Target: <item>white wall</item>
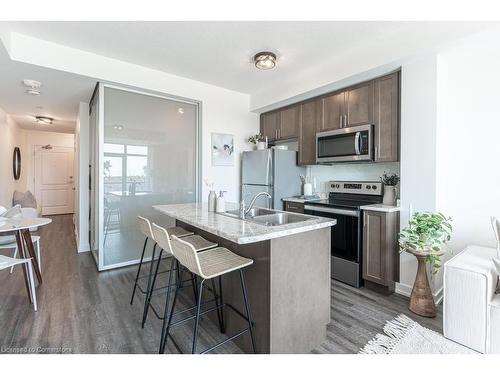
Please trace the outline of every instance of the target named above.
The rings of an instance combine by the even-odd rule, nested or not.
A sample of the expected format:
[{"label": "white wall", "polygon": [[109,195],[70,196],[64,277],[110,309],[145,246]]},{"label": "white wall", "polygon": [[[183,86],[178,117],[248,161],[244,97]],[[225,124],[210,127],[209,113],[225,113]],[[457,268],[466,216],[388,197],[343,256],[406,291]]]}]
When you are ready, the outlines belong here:
[{"label": "white wall", "polygon": [[[0,205],[6,207],[11,207],[13,194],[14,190],[26,191],[27,173],[27,154],[25,134],[24,130],[20,129],[13,119],[0,108]],[[21,175],[18,181],[14,180],[12,167],[13,155],[13,151],[16,146],[20,148],[21,154]]]},{"label": "white wall", "polygon": [[[9,53],[12,59],[38,65],[91,77],[99,81],[113,82],[134,87],[160,92],[170,95],[202,101],[202,177],[214,178],[216,190],[227,190],[226,198],[230,201],[238,201],[240,184],[240,156],[241,152],[251,147],[243,141],[250,135],[257,133],[259,128],[259,114],[249,112],[249,99],[248,95],[137,65],[105,57],[91,53],[19,34],[12,33]],[[212,132],[234,134],[236,152],[235,165],[231,167],[211,167],[210,136]],[[208,193],[203,183],[202,199],[206,201]]]},{"label": "white wall", "polygon": [[88,234],[89,228],[88,218],[89,208],[88,174],[89,158],[89,103],[80,103],[75,130],[75,137],[74,141],[75,145],[74,171],[75,177],[74,181],[75,185],[75,208],[74,219],[76,239],[78,252],[90,251]]},{"label": "white wall", "polygon": [[494,247],[495,241],[489,220],[490,216],[500,216],[500,94],[498,90],[500,86],[500,29],[465,39],[439,54],[438,61],[439,80],[438,85],[439,112],[438,195],[437,203],[438,209],[453,217],[454,232],[450,246],[455,253],[461,251],[466,245],[475,244]]},{"label": "white wall", "polygon": [[[403,64],[401,71],[401,172],[400,197],[402,210],[400,214],[401,229],[407,225],[410,203],[413,207],[413,212],[422,211],[436,211],[436,154],[437,146],[436,142],[437,132],[437,60],[435,55],[429,55],[414,59]],[[414,282],[417,264],[415,256],[403,253],[400,258],[400,282],[397,286],[397,292],[409,295]],[[437,295],[440,291],[434,287],[433,291]],[[431,287],[435,280],[431,280]]]}]

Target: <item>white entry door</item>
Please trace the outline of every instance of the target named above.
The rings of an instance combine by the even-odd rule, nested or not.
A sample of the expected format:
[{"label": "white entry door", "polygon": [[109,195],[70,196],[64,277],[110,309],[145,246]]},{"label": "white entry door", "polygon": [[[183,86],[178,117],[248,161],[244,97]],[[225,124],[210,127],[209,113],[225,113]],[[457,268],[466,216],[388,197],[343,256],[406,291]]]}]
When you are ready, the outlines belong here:
[{"label": "white entry door", "polygon": [[35,194],[39,204],[42,208],[42,215],[68,214],[74,212],[74,196],[73,169],[74,149],[67,147],[54,147],[48,148],[40,146],[35,146]]}]

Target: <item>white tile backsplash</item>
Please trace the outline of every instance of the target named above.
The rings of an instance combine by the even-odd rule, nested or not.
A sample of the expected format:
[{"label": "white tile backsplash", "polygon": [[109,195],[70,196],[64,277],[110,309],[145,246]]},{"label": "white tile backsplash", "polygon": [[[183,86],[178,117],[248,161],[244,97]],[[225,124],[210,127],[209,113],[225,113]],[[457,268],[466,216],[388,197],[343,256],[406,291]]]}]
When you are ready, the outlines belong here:
[{"label": "white tile backsplash", "polygon": [[[391,163],[373,163],[359,164],[355,163],[349,164],[322,165],[308,166],[306,169],[307,176],[313,183],[313,191],[319,193],[325,193],[327,190],[327,183],[332,180],[345,181],[379,181],[384,171],[400,175],[400,163],[396,162]],[[316,181],[315,187],[314,185],[314,181]]]}]

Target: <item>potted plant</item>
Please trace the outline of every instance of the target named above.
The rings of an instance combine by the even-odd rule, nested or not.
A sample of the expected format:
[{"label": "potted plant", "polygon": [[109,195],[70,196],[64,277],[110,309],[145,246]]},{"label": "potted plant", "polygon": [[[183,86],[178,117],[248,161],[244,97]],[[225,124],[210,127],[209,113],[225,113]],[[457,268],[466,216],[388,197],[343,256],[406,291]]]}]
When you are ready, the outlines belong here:
[{"label": "potted plant", "polygon": [[263,135],[259,133],[260,134],[253,135],[248,138],[248,142],[253,144],[256,145],[257,150],[263,150],[267,148],[267,143],[264,136]]},{"label": "potted plant", "polygon": [[396,186],[399,183],[400,179],[398,175],[394,173],[388,173],[384,171],[383,175],[381,178],[382,183],[383,181],[384,187],[383,204],[394,206],[396,205],[396,199],[397,195]]},{"label": "potted plant", "polygon": [[437,273],[441,266],[441,258],[446,252],[444,245],[451,239],[452,227],[451,223],[452,219],[440,213],[420,212],[422,213],[416,213],[410,218],[409,225],[400,232],[399,237],[399,247],[401,252],[406,252],[412,254],[417,258],[418,264],[417,274],[411,295],[409,309],[416,314],[427,317],[436,317],[436,311],[431,289],[428,280],[426,267],[426,263],[429,263],[433,274]]}]

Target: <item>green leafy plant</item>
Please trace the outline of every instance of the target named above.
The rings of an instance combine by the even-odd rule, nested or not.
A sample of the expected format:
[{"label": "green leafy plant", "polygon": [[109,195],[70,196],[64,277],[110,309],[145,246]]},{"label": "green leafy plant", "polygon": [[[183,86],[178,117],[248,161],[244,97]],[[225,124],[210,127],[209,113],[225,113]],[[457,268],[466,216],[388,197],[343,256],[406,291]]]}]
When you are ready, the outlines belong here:
[{"label": "green leafy plant", "polygon": [[406,251],[413,253],[421,253],[426,256],[426,262],[430,264],[432,269],[433,274],[437,273],[441,266],[441,257],[444,251],[443,247],[451,238],[452,228],[451,221],[451,217],[447,217],[441,213],[420,212],[414,214],[409,222],[409,226],[403,229],[399,235],[399,247],[401,252]]},{"label": "green leafy plant", "polygon": [[257,134],[249,137],[247,141],[250,143],[257,144],[259,142],[264,142],[265,140],[264,136],[261,134]]},{"label": "green leafy plant", "polygon": [[394,173],[388,173],[384,171],[383,175],[381,178],[381,180],[385,185],[390,186],[395,186],[399,183],[400,179],[398,175]]}]

